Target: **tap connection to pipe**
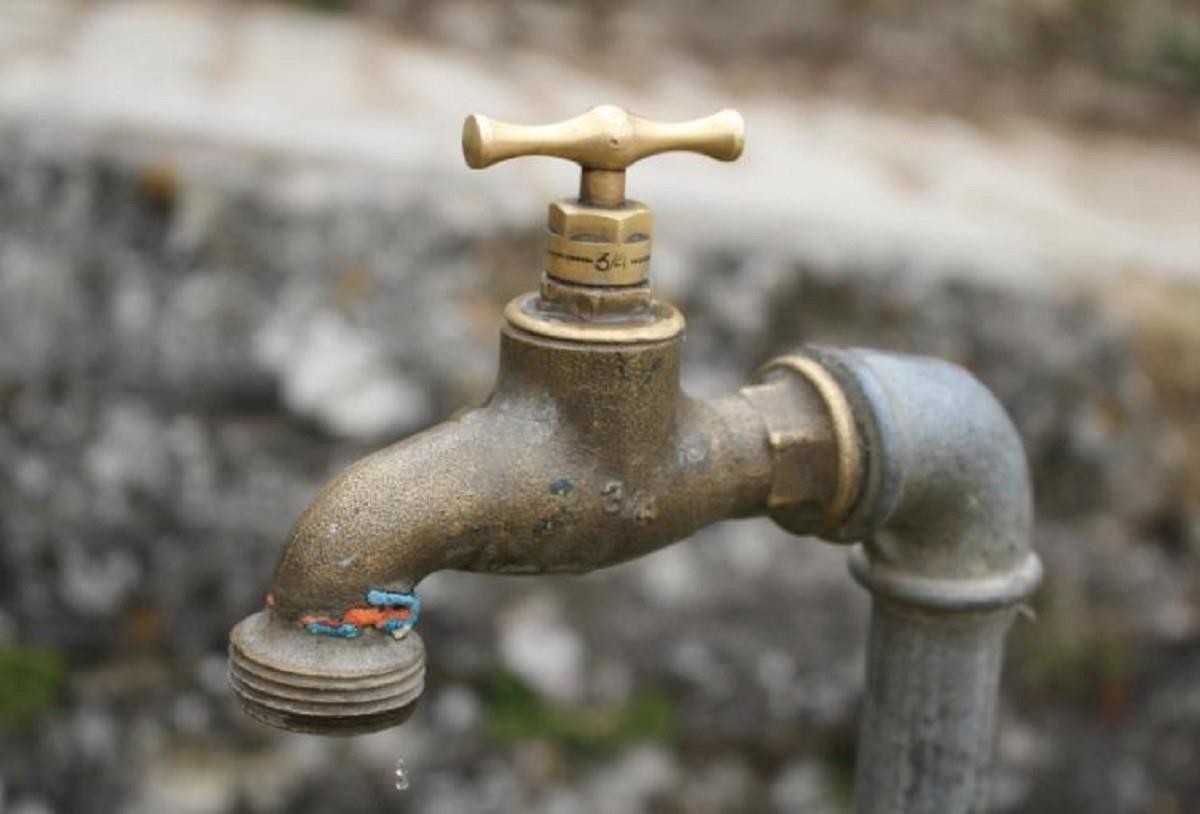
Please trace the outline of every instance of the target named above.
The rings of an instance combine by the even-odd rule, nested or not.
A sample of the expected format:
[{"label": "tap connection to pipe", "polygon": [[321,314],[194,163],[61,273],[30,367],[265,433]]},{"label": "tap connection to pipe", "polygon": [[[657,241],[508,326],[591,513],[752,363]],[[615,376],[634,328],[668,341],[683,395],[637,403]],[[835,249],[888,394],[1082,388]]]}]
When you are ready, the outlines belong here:
[{"label": "tap connection to pipe", "polygon": [[647,206],[625,198],[625,170],[641,158],[676,149],[733,161],[745,143],[741,117],[731,110],[690,122],[664,125],[604,105],[560,124],[526,128],[472,115],[463,128],[463,154],[474,169],[526,154],[575,160],[582,168],[579,196],[550,205],[541,288],[514,300],[505,311],[496,384],[484,404],[356,462],[326,485],[296,521],[276,568],[265,608],[236,625],[230,639],[230,677],[243,710],[260,721],[290,730],[350,735],[393,726],[409,717],[424,687],[425,650],[415,626],[422,610],[415,589],[430,572],[452,569],[499,574],[585,573],[648,554],[719,520],[766,515],[792,533],[850,545],[850,569],[874,597],[856,779],[856,807],[860,812],[963,812],[984,810],[1003,642],[1016,610],[1040,582],[1040,563],[1030,544],[1032,506],[1024,451],[1010,420],[988,391],[963,369],[939,360],[860,349],[807,348],[772,361],[746,386],[722,398],[692,399],[679,386],[683,314],[654,296],[649,280],[653,215]]}]

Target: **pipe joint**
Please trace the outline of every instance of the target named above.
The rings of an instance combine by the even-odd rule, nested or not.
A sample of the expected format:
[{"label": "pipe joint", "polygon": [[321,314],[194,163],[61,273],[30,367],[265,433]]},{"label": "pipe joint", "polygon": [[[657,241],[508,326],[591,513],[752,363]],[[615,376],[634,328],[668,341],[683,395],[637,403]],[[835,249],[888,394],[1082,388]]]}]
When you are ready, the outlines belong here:
[{"label": "pipe joint", "polygon": [[977,611],[1011,606],[1029,595],[1040,582],[1041,564],[1031,547],[1032,505],[1030,485],[1022,444],[1008,416],[989,391],[964,369],[941,360],[859,349],[843,350],[816,348],[810,351],[842,385],[864,443],[860,499],[843,524],[826,535],[834,541],[862,541],[851,554],[851,571],[860,582],[881,598],[934,611]]},{"label": "pipe joint", "polygon": [[758,383],[741,389],[742,395],[754,406],[764,424],[772,462],[772,479],[765,509],[771,518],[783,528],[795,534],[830,533],[841,525],[858,499],[863,475],[862,441],[843,387],[817,359],[804,355],[789,355],[772,360],[758,372]]},{"label": "pipe joint", "polygon": [[1004,637],[1014,615],[1014,606],[1034,591],[1041,577],[1041,564],[1031,547],[1032,499],[1023,448],[1010,420],[991,394],[965,370],[940,360],[855,349],[839,351],[817,348],[808,352],[840,382],[861,434],[864,464],[859,499],[842,524],[826,536],[835,541],[861,541],[850,555],[850,571],[874,596],[856,774],[855,808],[865,814],[934,814],[986,810],[988,800],[987,779]]}]

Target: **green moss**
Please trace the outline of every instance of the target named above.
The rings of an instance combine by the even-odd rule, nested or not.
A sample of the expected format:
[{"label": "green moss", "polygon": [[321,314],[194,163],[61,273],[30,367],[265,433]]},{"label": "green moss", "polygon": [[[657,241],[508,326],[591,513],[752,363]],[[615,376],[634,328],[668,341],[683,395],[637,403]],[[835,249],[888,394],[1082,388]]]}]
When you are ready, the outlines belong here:
[{"label": "green moss", "polygon": [[1124,713],[1129,693],[1139,676],[1139,646],[1134,635],[1119,621],[1097,610],[1068,612],[1051,604],[1035,624],[1017,624],[1014,633],[1016,679],[1021,689],[1036,696],[1074,704],[1098,711],[1103,715],[1115,717]]},{"label": "green moss", "polygon": [[0,645],[0,726],[11,728],[19,727],[33,720],[49,708],[57,698],[65,681],[66,669],[61,657],[55,652],[37,648],[11,645]]},{"label": "green moss", "polygon": [[853,726],[833,734],[826,743],[821,755],[824,759],[824,764],[829,768],[830,793],[835,803],[839,804],[839,810],[852,810],[857,746],[857,727]]},{"label": "green moss", "polygon": [[320,12],[335,13],[347,12],[353,10],[353,0],[286,0],[292,5]]},{"label": "green moss", "polygon": [[1183,86],[1193,91],[1200,90],[1200,35],[1182,28],[1170,28],[1161,32],[1159,53],[1161,62]]},{"label": "green moss", "polygon": [[500,742],[512,743],[539,739],[551,742],[568,757],[583,759],[611,754],[634,742],[671,740],[677,731],[675,709],[668,696],[655,692],[640,693],[620,705],[563,706],[545,701],[515,675],[501,671],[493,677],[487,692],[487,733]]}]

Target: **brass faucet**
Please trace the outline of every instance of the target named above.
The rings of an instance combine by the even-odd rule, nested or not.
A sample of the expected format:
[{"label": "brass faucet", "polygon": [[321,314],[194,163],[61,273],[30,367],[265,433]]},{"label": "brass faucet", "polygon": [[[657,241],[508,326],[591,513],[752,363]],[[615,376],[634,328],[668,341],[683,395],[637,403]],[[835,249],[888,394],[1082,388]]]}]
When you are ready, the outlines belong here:
[{"label": "brass faucet", "polygon": [[[471,115],[461,137],[467,164],[476,169],[519,156],[552,156],[574,161],[582,168],[579,197],[550,204],[541,289],[516,298],[506,307],[496,386],[485,404],[356,462],[326,486],[296,521],[274,575],[265,608],[237,625],[230,636],[231,681],[246,713],[282,728],[325,734],[365,733],[406,720],[424,686],[424,648],[413,627],[421,611],[414,589],[433,570],[454,569],[502,574],[583,573],[647,554],[718,520],[767,514],[788,531],[840,541],[868,540],[852,557],[853,571],[877,598],[881,651],[912,628],[927,636],[897,669],[873,666],[868,682],[918,694],[910,715],[947,700],[945,693],[922,697],[906,674],[937,641],[937,624],[954,617],[952,636],[979,625],[978,652],[964,655],[963,673],[978,670],[982,651],[996,664],[1013,606],[1037,584],[1040,566],[1029,548],[1030,501],[1021,446],[1001,408],[970,375],[941,361],[813,347],[766,364],[753,383],[726,397],[695,400],[679,387],[683,314],[654,296],[649,280],[653,218],[650,208],[625,197],[625,172],[636,160],[679,149],[731,162],[743,152],[742,117],[732,110],[677,125],[647,121],[610,105],[557,124],[529,128]],[[933,786],[953,785],[977,796],[987,751],[976,730],[990,730],[996,680],[986,668],[960,714],[979,725],[961,742],[941,732]],[[914,721],[911,742],[894,739],[873,762],[911,761],[924,736]],[[863,733],[880,728],[869,703]],[[882,798],[872,810],[924,810],[892,806]]]}]

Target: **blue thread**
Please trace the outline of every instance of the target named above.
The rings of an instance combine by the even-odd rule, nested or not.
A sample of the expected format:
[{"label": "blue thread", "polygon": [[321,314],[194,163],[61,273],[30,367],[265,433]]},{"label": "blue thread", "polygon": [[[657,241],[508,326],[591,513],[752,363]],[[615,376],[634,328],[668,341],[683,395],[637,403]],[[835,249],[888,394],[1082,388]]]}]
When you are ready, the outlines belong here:
[{"label": "blue thread", "polygon": [[411,613],[411,618],[407,620],[389,620],[384,624],[387,630],[392,631],[402,628],[411,629],[416,623],[420,617],[421,603],[418,597],[413,593],[392,592],[372,589],[367,592],[366,599],[368,604],[378,607],[385,607],[397,605],[403,606],[409,609]]},{"label": "blue thread", "polygon": [[[409,609],[411,618],[405,620],[389,619],[384,622],[382,627],[389,632],[412,629],[420,617],[421,603],[418,597],[413,593],[394,592],[372,589],[367,592],[366,599],[368,604],[376,607],[391,608],[399,606]],[[342,638],[356,638],[363,632],[359,626],[346,622],[335,623],[329,622],[310,622],[305,627],[310,633]]]},{"label": "blue thread", "polygon": [[307,630],[312,633],[343,638],[353,638],[359,636],[361,631],[357,626],[347,623],[343,623],[336,626],[315,622],[307,624]]},{"label": "blue thread", "polygon": [[549,488],[550,494],[557,496],[563,496],[574,490],[574,485],[568,478],[564,478],[552,483]]},{"label": "blue thread", "polygon": [[378,607],[385,607],[393,605],[400,605],[413,609],[419,609],[421,603],[415,594],[383,591],[379,590],[368,590],[366,598],[367,604]]}]

